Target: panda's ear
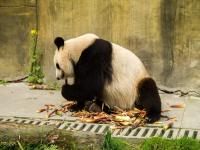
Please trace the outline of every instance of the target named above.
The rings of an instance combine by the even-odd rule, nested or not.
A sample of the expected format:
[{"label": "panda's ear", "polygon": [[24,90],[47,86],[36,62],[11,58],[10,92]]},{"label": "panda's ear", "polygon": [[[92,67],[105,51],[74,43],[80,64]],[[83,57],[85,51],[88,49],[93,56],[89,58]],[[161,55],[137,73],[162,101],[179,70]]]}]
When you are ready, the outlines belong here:
[{"label": "panda's ear", "polygon": [[64,46],[64,39],[61,37],[56,37],[54,41],[54,42],[58,49],[58,51],[60,47],[63,46]]}]

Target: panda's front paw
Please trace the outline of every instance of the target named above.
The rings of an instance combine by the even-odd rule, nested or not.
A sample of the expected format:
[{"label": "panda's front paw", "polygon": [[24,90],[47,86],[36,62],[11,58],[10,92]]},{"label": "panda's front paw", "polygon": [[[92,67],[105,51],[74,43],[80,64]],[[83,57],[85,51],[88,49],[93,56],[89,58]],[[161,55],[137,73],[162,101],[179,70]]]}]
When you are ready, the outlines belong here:
[{"label": "panda's front paw", "polygon": [[71,106],[73,107],[70,107],[69,111],[71,112],[75,112],[80,111],[84,108],[84,104],[81,102],[77,102],[76,105]]},{"label": "panda's front paw", "polygon": [[64,84],[62,87],[61,93],[62,91],[62,93],[66,91],[67,91],[68,87],[68,84]]},{"label": "panda's front paw", "polygon": [[69,97],[70,97],[69,94],[69,86],[71,85],[66,84],[65,83],[62,87],[61,93],[64,98],[70,100]]},{"label": "panda's front paw", "polygon": [[76,104],[77,105],[72,105],[74,106],[70,107],[69,111],[72,112],[77,112],[82,110],[84,108],[80,106]]}]

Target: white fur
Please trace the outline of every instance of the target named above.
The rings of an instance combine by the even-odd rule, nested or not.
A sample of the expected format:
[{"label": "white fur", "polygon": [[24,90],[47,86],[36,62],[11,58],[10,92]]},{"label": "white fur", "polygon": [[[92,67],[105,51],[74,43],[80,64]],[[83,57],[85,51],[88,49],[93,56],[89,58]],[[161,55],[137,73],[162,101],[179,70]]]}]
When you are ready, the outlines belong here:
[{"label": "white fur", "polygon": [[123,109],[131,109],[137,97],[137,86],[140,80],[144,78],[149,76],[144,66],[138,57],[130,51],[116,44],[112,44],[113,49],[112,62],[113,71],[112,80],[111,84],[107,83],[106,84],[104,91],[103,98],[104,102],[110,106],[111,107],[117,106]]},{"label": "white fur", "polygon": [[73,65],[72,64],[69,58],[69,54],[67,50],[65,48],[61,47],[60,49],[55,51],[54,60],[55,67],[57,62],[58,63],[61,69],[57,69],[56,67],[56,77],[61,78],[62,72],[64,73],[64,78],[73,77],[74,75]]}]

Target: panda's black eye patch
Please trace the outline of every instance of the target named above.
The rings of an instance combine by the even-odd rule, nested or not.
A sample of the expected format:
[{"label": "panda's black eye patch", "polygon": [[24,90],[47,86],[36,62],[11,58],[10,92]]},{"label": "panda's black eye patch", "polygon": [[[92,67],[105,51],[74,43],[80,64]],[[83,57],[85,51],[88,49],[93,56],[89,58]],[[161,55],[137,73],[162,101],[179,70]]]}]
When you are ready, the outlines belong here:
[{"label": "panda's black eye patch", "polygon": [[58,63],[56,63],[56,68],[60,70],[60,67]]}]

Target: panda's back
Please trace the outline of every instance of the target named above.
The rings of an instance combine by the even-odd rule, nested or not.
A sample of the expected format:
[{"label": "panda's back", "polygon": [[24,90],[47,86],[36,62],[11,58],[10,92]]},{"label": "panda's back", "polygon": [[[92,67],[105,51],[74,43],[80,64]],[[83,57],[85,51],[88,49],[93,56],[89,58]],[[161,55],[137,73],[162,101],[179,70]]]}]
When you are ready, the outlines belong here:
[{"label": "panda's back", "polygon": [[95,42],[95,40],[99,38],[96,34],[91,33],[88,33],[84,34],[80,36],[73,38],[70,39],[65,41],[65,48],[71,56],[74,61],[77,62],[80,57],[80,56],[82,52],[83,51],[88,47]]},{"label": "panda's back", "polygon": [[113,106],[115,105],[119,107],[119,106],[123,109],[131,109],[133,106],[133,104],[137,97],[137,86],[140,80],[144,78],[149,76],[143,64],[137,56],[129,50],[120,46],[116,44],[112,43],[113,52],[112,53],[112,67],[113,71],[112,78],[112,82],[110,83],[106,83],[106,85],[104,91],[104,100],[108,105]]}]

